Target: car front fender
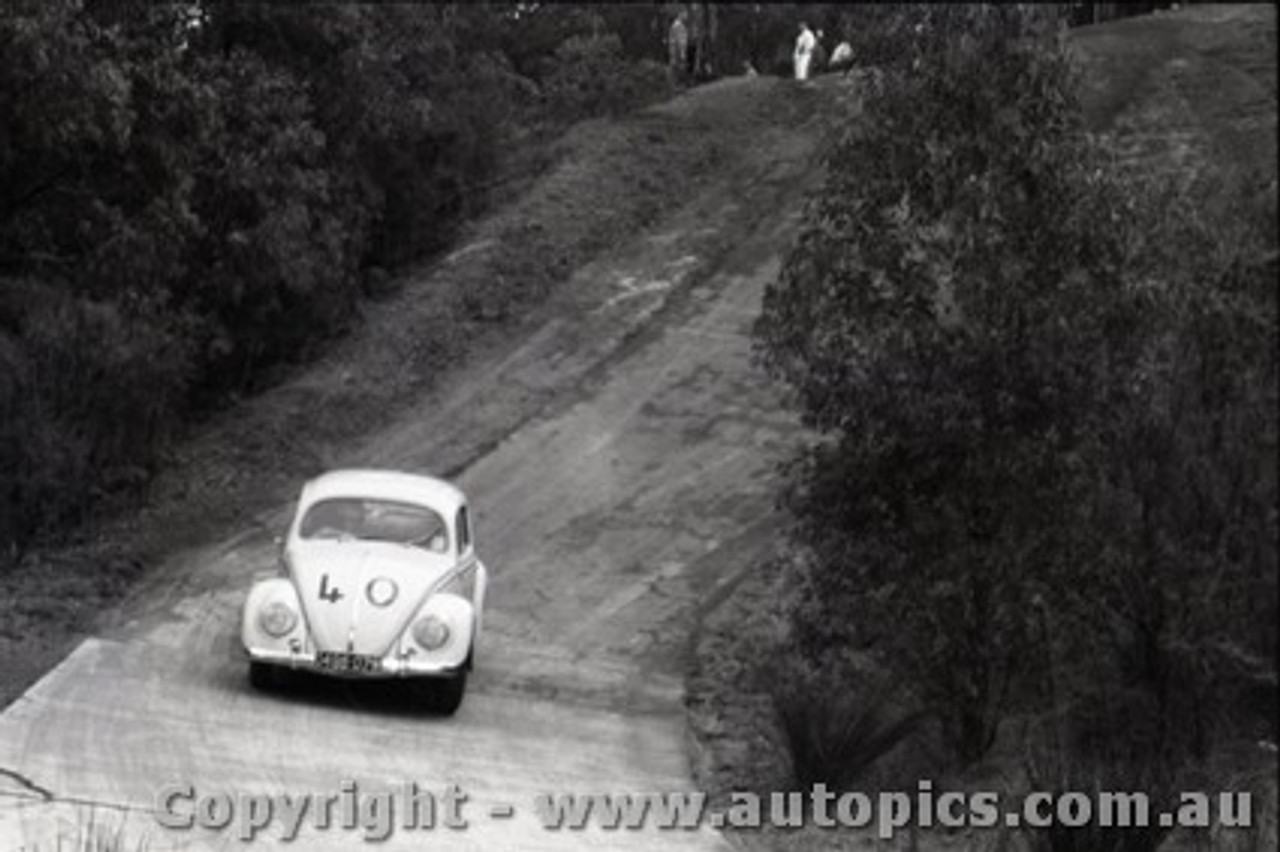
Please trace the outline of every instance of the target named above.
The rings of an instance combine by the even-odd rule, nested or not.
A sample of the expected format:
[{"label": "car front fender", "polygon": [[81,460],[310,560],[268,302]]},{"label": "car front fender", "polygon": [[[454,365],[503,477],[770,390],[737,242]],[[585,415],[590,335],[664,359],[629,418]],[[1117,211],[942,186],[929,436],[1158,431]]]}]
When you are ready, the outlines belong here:
[{"label": "car front fender", "polygon": [[[306,634],[305,617],[295,587],[289,579],[281,577],[272,577],[255,582],[246,599],[242,612],[241,639],[246,650],[286,651],[304,641]],[[290,607],[296,615],[296,623],[290,632],[278,638],[267,633],[260,626],[259,615],[266,606],[278,602]]]}]

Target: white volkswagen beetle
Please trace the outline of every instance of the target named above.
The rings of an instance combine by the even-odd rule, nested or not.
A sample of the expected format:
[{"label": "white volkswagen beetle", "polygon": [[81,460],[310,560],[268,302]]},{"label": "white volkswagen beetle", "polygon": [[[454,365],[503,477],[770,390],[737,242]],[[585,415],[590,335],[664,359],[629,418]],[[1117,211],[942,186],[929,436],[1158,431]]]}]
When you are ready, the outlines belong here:
[{"label": "white volkswagen beetle", "polygon": [[488,572],[476,556],[466,497],[453,485],[432,477],[390,471],[340,470],[323,475],[305,484],[282,550],[279,575],[256,581],[242,610],[242,641],[249,658],[250,681],[256,688],[270,685],[280,669],[304,670],[345,678],[431,677],[438,709],[452,714],[462,701],[479,634]]}]

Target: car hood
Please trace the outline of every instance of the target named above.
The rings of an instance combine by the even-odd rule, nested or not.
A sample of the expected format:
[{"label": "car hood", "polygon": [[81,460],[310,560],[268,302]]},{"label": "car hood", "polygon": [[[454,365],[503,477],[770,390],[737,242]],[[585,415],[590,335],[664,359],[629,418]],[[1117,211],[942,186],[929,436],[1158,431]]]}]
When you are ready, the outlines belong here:
[{"label": "car hood", "polygon": [[390,650],[433,587],[456,563],[452,558],[415,547],[378,542],[319,542],[296,545],[287,552],[290,569],[316,650],[343,651],[382,656]]}]

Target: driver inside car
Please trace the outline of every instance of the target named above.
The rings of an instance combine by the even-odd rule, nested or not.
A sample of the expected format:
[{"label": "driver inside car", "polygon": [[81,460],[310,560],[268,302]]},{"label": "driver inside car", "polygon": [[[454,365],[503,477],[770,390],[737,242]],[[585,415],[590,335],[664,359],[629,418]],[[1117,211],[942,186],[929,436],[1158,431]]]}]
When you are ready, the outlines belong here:
[{"label": "driver inside car", "polygon": [[331,538],[360,537],[364,526],[365,514],[363,502],[354,500],[334,500],[319,504],[306,516],[301,535],[307,538]]}]

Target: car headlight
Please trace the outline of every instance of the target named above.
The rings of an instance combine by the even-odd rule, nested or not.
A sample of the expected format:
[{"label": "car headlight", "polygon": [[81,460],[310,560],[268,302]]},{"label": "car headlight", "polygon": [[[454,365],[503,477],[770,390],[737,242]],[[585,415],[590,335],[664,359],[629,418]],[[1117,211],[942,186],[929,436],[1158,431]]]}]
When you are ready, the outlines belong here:
[{"label": "car headlight", "polygon": [[279,601],[274,601],[263,607],[259,614],[259,624],[263,631],[273,637],[279,638],[291,632],[297,624],[297,613],[288,605]]},{"label": "car headlight", "polygon": [[420,646],[428,650],[435,650],[441,647],[448,641],[450,634],[449,628],[442,619],[434,615],[427,615],[415,622],[412,628],[412,635],[415,642]]}]

